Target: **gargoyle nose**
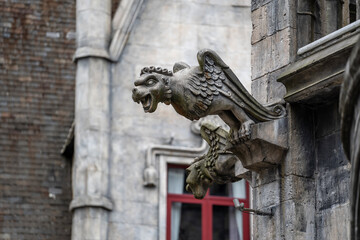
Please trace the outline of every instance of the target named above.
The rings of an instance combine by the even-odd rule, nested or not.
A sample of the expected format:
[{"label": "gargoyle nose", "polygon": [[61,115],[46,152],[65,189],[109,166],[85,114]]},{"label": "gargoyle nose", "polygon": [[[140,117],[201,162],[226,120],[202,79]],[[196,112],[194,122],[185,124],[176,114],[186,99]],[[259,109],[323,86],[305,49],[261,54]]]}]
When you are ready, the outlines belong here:
[{"label": "gargoyle nose", "polygon": [[137,88],[133,88],[132,93],[134,94],[138,91]]}]

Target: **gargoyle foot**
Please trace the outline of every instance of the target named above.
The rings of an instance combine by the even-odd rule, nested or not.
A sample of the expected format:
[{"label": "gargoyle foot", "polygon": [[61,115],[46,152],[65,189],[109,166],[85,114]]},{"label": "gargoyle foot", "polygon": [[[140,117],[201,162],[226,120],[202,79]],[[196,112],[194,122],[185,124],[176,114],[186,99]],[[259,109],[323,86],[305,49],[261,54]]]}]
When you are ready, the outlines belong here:
[{"label": "gargoyle foot", "polygon": [[250,139],[251,137],[251,127],[254,123],[254,121],[250,120],[243,122],[239,130],[239,134],[238,132],[240,142],[244,142]]},{"label": "gargoyle foot", "polygon": [[231,129],[230,131],[229,138],[229,142],[234,145],[238,144],[239,143],[240,143],[239,135],[239,131],[235,131]]}]

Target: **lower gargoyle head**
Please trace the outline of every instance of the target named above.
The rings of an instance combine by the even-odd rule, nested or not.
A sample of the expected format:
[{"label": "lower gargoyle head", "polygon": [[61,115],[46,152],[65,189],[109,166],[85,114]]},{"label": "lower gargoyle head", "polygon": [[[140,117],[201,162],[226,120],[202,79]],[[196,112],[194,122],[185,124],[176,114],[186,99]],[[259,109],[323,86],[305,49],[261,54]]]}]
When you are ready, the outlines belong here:
[{"label": "lower gargoyle head", "polygon": [[135,102],[142,104],[145,112],[151,113],[155,111],[159,102],[164,102],[165,104],[169,104],[172,96],[172,92],[169,85],[169,78],[173,76],[172,72],[166,69],[151,67],[146,67],[141,70],[140,78],[135,81],[135,86],[132,91],[133,92],[132,97]]},{"label": "lower gargoyle head", "polygon": [[205,167],[203,163],[204,163],[204,160],[199,160],[201,161],[196,162],[189,166],[186,170],[188,174],[186,181],[187,185],[186,186],[186,191],[191,192],[194,196],[195,198],[199,199],[203,199],[205,196],[208,189],[211,185],[213,181],[209,173]]}]

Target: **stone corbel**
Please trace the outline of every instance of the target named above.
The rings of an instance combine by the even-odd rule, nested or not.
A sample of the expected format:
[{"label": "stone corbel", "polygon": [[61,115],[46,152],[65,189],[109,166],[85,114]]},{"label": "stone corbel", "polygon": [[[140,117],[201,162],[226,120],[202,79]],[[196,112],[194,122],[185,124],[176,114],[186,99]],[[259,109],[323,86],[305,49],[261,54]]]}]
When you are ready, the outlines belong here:
[{"label": "stone corbel", "polygon": [[[265,168],[270,168],[275,166],[279,164],[284,158],[288,148],[288,134],[287,118],[283,118],[281,119],[258,123],[252,126],[252,133],[250,139],[240,144],[230,145],[229,144],[228,149],[234,153],[241,161],[244,168],[249,169],[256,172],[260,171]],[[238,170],[240,174],[241,168],[239,165]]]}]

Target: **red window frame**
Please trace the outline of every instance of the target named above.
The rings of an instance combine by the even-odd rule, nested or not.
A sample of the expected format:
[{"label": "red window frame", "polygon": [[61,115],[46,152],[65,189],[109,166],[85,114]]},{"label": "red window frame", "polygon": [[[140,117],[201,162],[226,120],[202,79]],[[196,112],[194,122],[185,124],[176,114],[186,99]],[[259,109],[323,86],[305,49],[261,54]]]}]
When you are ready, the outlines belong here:
[{"label": "red window frame", "polygon": [[[213,215],[213,205],[222,206],[234,206],[233,200],[234,198],[230,197],[216,196],[210,195],[208,190],[204,198],[200,200],[195,198],[192,194],[173,194],[167,193],[167,209],[166,222],[167,226],[166,233],[166,239],[171,240],[171,207],[173,202],[177,202],[193,204],[201,204],[201,212],[202,220],[201,218],[202,228],[202,240],[212,240],[212,231],[207,231],[213,228],[213,221],[212,223]],[[248,213],[243,213],[243,240],[250,240],[250,221]],[[246,181],[246,198],[242,199],[238,198],[240,203],[244,203],[244,208],[249,208],[249,185]],[[168,165],[168,167],[175,168],[186,168],[186,166],[172,165]]]}]

